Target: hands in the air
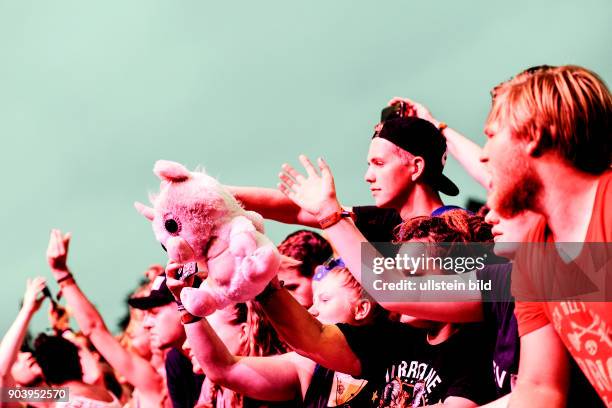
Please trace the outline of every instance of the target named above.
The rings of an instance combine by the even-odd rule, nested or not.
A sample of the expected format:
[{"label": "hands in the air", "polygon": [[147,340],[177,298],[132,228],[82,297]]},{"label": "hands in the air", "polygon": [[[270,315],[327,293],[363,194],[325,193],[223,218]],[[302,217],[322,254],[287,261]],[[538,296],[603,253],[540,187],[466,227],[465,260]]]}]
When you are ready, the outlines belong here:
[{"label": "hands in the air", "polygon": [[439,122],[435,120],[429,110],[423,105],[410,99],[402,97],[393,97],[388,103],[389,106],[392,106],[402,102],[406,105],[407,116],[415,116],[422,119],[426,120],[432,123],[437,126]]},{"label": "hands in the air", "polygon": [[184,280],[178,279],[178,274],[180,270],[184,265],[180,263],[172,261],[169,261],[166,267],[166,284],[168,288],[174,297],[176,301],[180,301],[180,293],[184,287],[191,287],[195,278],[195,274],[190,276]]},{"label": "hands in the air", "polygon": [[70,272],[67,265],[67,258],[69,245],[72,234],[68,233],[63,235],[61,231],[57,229],[52,229],[47,250],[47,259],[50,267],[55,279],[60,279],[66,276],[66,273]]},{"label": "hands in the air", "polygon": [[37,277],[32,279],[28,278],[26,284],[26,289],[24,295],[22,308],[30,312],[31,313],[35,313],[40,308],[45,296],[41,293],[46,286],[46,282],[45,278],[41,277]]},{"label": "hands in the air", "polygon": [[320,174],[308,158],[304,155],[300,155],[299,159],[303,166],[306,172],[306,176],[303,175],[288,164],[283,164],[281,173],[278,174],[281,181],[278,186],[281,192],[303,209],[317,218],[320,219],[336,212],[342,210],[336,196],[336,191],[333,176],[329,167],[325,161],[320,157],[317,162]]}]

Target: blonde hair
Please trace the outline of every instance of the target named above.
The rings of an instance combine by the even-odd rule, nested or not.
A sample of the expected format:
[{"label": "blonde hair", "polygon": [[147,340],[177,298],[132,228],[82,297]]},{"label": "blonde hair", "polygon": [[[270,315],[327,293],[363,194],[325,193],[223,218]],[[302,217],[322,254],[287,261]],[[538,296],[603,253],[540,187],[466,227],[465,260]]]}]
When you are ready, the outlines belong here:
[{"label": "blonde hair", "polygon": [[364,288],[354,277],[347,267],[338,266],[330,270],[326,278],[330,276],[336,276],[340,278],[341,285],[346,288],[353,290],[355,295],[353,302],[360,300],[367,300],[372,304],[370,315],[363,321],[363,325],[382,318],[386,319],[389,318],[389,312],[377,303],[372,296],[368,294]]},{"label": "blonde hair", "polygon": [[492,91],[492,107],[487,120],[486,129],[493,124],[508,125],[513,136],[522,139],[539,138],[537,149],[538,154],[553,150],[579,170],[594,174],[599,174],[610,168],[612,149],[610,141],[610,119],[612,112],[612,97],[608,88],[602,79],[596,74],[582,67],[570,65],[557,67],[543,66],[531,68],[522,72],[514,78],[495,87]]}]

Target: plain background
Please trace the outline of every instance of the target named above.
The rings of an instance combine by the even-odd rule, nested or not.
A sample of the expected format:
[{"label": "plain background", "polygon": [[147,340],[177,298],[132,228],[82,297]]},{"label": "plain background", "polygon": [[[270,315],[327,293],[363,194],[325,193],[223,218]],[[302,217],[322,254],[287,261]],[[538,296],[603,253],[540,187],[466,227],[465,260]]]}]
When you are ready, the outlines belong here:
[{"label": "plain background", "polygon": [[[52,226],[74,233],[69,263],[86,295],[97,305],[112,331],[125,311],[124,299],[151,263],[165,263],[165,254],[155,240],[148,222],[131,207],[134,200],[146,201],[148,192],[158,190],[158,181],[151,171],[157,158],[181,161],[191,169],[200,164],[226,184],[275,186],[282,162],[297,164],[298,153],[325,157],[334,172],[341,202],[348,205],[373,203],[363,178],[368,144],[380,110],[393,95],[408,96],[427,105],[436,117],[483,145],[483,123],[490,105],[489,89],[527,67],[542,64],[579,64],[594,70],[608,82],[612,81],[611,27],[612,5],[611,1],[396,1],[292,1],[228,2],[136,0],[132,1],[0,1],[0,135],[2,142],[1,246],[2,276],[0,303],[0,333],[4,333],[16,315],[27,276],[50,276],[44,255]],[[460,196],[445,201],[462,205],[468,197],[485,198],[485,192],[451,159],[445,171],[463,190]],[[268,234],[276,243],[297,227],[268,223]],[[38,313],[33,322],[34,333],[47,327],[46,313]]]}]

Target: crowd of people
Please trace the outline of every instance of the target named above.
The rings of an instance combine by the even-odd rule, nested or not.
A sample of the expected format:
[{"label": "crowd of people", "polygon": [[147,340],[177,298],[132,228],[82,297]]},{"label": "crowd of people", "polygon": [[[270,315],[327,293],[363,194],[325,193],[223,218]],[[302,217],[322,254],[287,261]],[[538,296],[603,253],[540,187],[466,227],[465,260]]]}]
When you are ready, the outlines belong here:
[{"label": "crowd of people", "polygon": [[[190,315],[179,302],[182,289],[199,285],[205,276],[195,275],[179,280],[180,260],[169,260],[168,266],[152,265],[128,300],[129,318],[122,333],[115,336],[77,282],[84,272],[68,268],[70,235],[53,229],[46,252],[51,276],[58,283],[65,306],[49,295],[45,277],[28,279],[20,311],[0,343],[0,385],[3,390],[32,387],[67,387],[68,401],[10,401],[3,395],[0,406],[133,407],[452,407],[612,407],[612,325],[610,257],[606,244],[612,240],[611,93],[597,74],[578,66],[540,66],[527,69],[492,89],[492,106],[484,128],[488,140],[483,148],[433,116],[425,106],[406,98],[391,98],[374,130],[367,157],[366,180],[376,205],[346,207],[339,202],[330,165],[320,158],[314,163],[300,155],[303,172],[283,163],[278,188],[225,186],[249,210],[256,211],[267,219],[320,229],[320,233],[300,228],[278,244],[279,253],[297,262],[281,264],[278,274],[256,298],[218,310],[202,319]],[[492,283],[492,289],[478,289],[452,301],[388,297],[376,295],[366,283],[363,252],[389,252],[387,243],[424,245],[427,251],[463,251],[474,242],[492,250],[485,266],[473,272],[476,279]],[[444,204],[440,194],[457,195],[460,189],[442,172],[448,152],[488,191],[487,204],[476,212]],[[570,264],[593,272],[588,275],[595,289],[553,297],[532,295],[541,286],[582,288],[564,266]],[[51,333],[28,334],[29,321],[48,297]],[[523,243],[550,244],[555,253],[544,258],[533,255],[534,247]],[[588,243],[599,243],[596,262]],[[406,278],[405,271],[389,270],[399,278]],[[433,274],[454,275],[440,269]]]}]

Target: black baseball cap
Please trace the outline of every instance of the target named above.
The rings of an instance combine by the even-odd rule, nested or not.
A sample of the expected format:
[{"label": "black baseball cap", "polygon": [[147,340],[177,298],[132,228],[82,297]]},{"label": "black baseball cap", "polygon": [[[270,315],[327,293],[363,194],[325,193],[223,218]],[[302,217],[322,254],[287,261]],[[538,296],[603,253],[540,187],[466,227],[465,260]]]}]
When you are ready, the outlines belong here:
[{"label": "black baseball cap", "polygon": [[459,194],[459,189],[449,178],[442,174],[446,158],[447,145],[446,140],[439,129],[428,121],[412,116],[407,117],[397,117],[384,121],[374,134],[373,138],[379,137],[387,140],[406,151],[416,156],[422,157],[426,164],[422,180],[438,191],[450,196],[455,196]]},{"label": "black baseball cap", "polygon": [[166,305],[173,302],[174,298],[167,286],[165,275],[159,275],[154,280],[149,295],[141,297],[135,297],[128,299],[128,304],[136,309],[147,310],[157,307]]}]

